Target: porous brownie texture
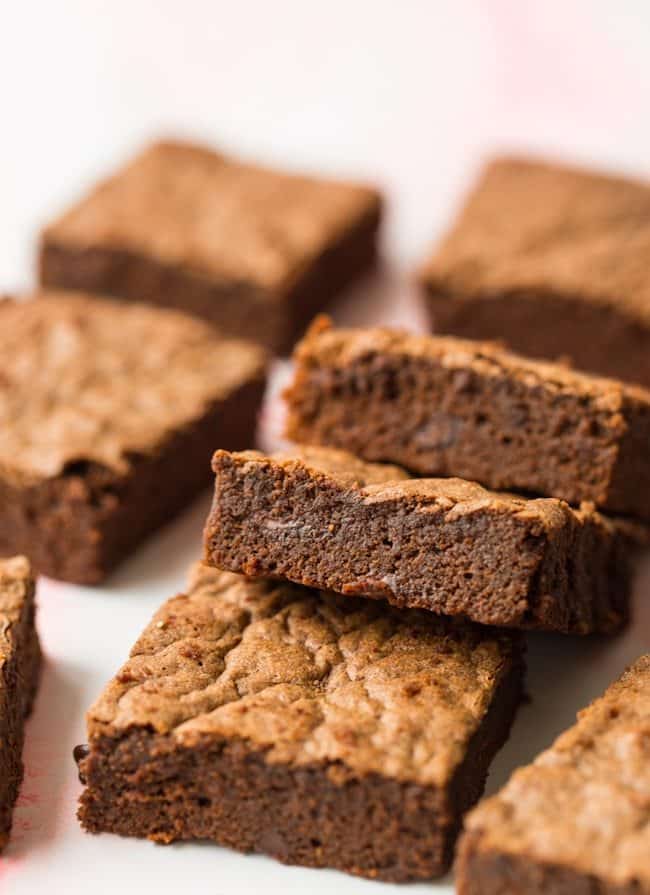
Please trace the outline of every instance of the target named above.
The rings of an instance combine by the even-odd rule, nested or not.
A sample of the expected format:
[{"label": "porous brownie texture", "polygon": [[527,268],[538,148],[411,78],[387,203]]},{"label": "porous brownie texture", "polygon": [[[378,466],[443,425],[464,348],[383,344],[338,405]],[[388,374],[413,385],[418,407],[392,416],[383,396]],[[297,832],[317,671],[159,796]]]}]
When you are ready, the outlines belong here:
[{"label": "porous brownie texture", "polygon": [[351,600],[281,582],[249,579],[198,565],[187,592],[166,602],[136,644],[128,661],[88,713],[89,754],[79,763],[86,784],[78,814],[86,830],[146,837],[162,843],[185,839],[208,839],[244,852],[264,852],[286,863],[335,868],[370,878],[398,881],[438,876],[448,869],[461,816],[481,794],[490,761],[507,736],[521,694],[522,642],[518,636],[441,618],[415,610],[399,611],[369,601]]},{"label": "porous brownie texture", "polygon": [[487,491],[477,484],[460,479],[412,479],[398,467],[366,463],[341,450],[298,446],[290,453],[268,456],[252,451],[235,454],[218,450],[212,461],[216,477],[212,510],[205,528],[205,560],[217,567],[254,576],[279,577],[344,594],[386,599],[397,606],[422,608],[449,615],[460,615],[482,624],[577,633],[606,632],[619,628],[627,614],[629,595],[629,549],[625,537],[589,504],[575,510],[556,498],[530,499]]},{"label": "porous brownie texture", "polygon": [[185,506],[210,481],[210,458],[216,442],[244,448],[253,439],[257,410],[264,391],[266,355],[252,343],[223,339],[214,328],[185,314],[72,294],[58,293],[21,302],[9,300],[0,303],[0,553],[28,552],[35,569],[53,577],[83,583],[97,583],[148,534]]},{"label": "porous brownie texture", "polygon": [[549,358],[570,357],[579,368],[650,386],[650,274],[646,262],[650,249],[650,188],[648,184],[532,159],[501,158],[488,165],[448,235],[421,269],[420,276],[432,313],[436,332],[481,339],[503,339],[516,350],[532,356]]},{"label": "porous brownie texture", "polygon": [[0,851],[6,846],[11,831],[13,810],[23,776],[22,756],[25,720],[31,709],[37,687],[41,656],[35,624],[35,585],[28,560],[23,556],[0,560]]},{"label": "porous brownie texture", "polygon": [[174,141],[156,142],[43,231],[40,260],[40,282],[47,287],[79,289],[183,309],[215,323],[227,334],[253,339],[278,352],[288,350],[314,314],[346,286],[374,266],[381,205],[379,193],[361,185],[284,173],[243,163],[202,147]]},{"label": "porous brownie texture", "polygon": [[506,892],[521,895],[574,895],[648,895],[650,888],[650,654],[635,662],[598,700],[579,714],[577,724],[558,738],[553,746],[528,766],[518,770],[500,792],[477,807],[466,820],[457,863],[457,880],[459,895],[501,895]]},{"label": "porous brownie texture", "polygon": [[514,355],[491,343],[418,335],[390,329],[332,329],[326,318],[320,318],[296,348],[294,380],[285,394],[288,402],[287,436],[295,442],[343,448],[367,460],[398,463],[423,476],[461,476],[497,490],[511,490],[561,498],[575,505],[587,500],[610,512],[650,520],[650,392],[634,386],[571,371],[560,365],[538,362]]}]

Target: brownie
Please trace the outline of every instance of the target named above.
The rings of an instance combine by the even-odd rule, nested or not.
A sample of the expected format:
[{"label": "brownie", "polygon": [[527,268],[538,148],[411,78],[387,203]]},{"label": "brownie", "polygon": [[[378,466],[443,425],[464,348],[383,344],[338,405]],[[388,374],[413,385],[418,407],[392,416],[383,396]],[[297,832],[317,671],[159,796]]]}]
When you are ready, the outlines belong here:
[{"label": "brownie", "polygon": [[255,344],[223,339],[212,326],[179,312],[101,300],[77,294],[55,293],[20,302],[11,300],[0,302],[0,555],[25,551],[40,573],[74,582],[97,583],[151,531],[168,521],[211,481],[210,458],[216,442],[236,448],[250,445],[265,381],[265,353]]},{"label": "brownie", "polygon": [[133,649],[130,658],[88,713],[89,750],[79,765],[85,785],[78,816],[86,830],[144,837],[163,843],[202,838],[246,852],[264,852],[286,863],[335,868],[366,877],[396,881],[439,876],[448,869],[462,814],[480,797],[491,758],[506,739],[521,693],[523,662],[520,635],[480,628],[415,610],[401,610],[268,580],[255,581],[198,565],[187,592],[164,603]]},{"label": "brownie", "polygon": [[8,559],[0,559],[0,851],[7,845],[12,823],[12,816],[23,774],[22,756],[25,720],[31,709],[37,687],[41,657],[37,632],[35,626],[35,585],[29,562],[25,557],[18,556]]},{"label": "brownie", "polygon": [[280,577],[343,594],[385,599],[399,607],[421,608],[490,625],[580,633],[615,631],[627,617],[630,585],[628,544],[615,524],[586,504],[577,510],[554,498],[530,499],[487,491],[478,484],[460,479],[412,479],[398,467],[366,463],[341,450],[297,446],[292,453],[268,457],[253,451],[234,453],[217,451],[212,461],[216,477],[214,502],[205,530],[205,559],[213,566],[254,576]]},{"label": "brownie", "polygon": [[650,185],[643,183],[534,160],[501,158],[488,165],[447,237],[419,272],[438,332],[480,339],[502,338],[520,352],[545,358],[571,357],[577,367],[650,386],[650,271],[646,262],[650,251]]},{"label": "brownie", "polygon": [[559,365],[532,361],[506,352],[494,344],[412,334],[388,329],[336,330],[320,319],[295,350],[296,369],[293,384],[286,393],[289,407],[287,435],[296,442],[344,448],[367,460],[399,463],[419,475],[454,475],[475,480],[492,489],[509,489],[564,499],[572,504],[587,500],[611,512],[650,520],[650,392],[633,386],[574,372]]},{"label": "brownie", "polygon": [[43,231],[39,274],[43,285],[110,294],[120,298],[176,307],[215,322],[226,334],[254,339],[279,352],[288,350],[316,311],[359,276],[374,266],[382,200],[376,191],[361,185],[280,172],[244,163],[199,146],[169,141],[155,143]]},{"label": "brownie", "polygon": [[650,891],[650,654],[639,659],[598,700],[579,714],[577,724],[558,738],[553,746],[528,766],[517,771],[498,794],[482,803],[468,816],[457,859],[459,895],[543,895],[648,895]]}]

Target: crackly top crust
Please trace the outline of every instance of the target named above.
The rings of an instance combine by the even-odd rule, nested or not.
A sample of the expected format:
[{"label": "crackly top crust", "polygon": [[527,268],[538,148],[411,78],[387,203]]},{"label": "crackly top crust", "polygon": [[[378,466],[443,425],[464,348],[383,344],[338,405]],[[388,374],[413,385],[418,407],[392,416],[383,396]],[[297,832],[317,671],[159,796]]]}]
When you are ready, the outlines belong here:
[{"label": "crackly top crust", "polygon": [[452,621],[415,610],[396,610],[372,601],[343,598],[281,582],[249,579],[198,565],[186,595],[174,597],[161,608],[134,647],[128,661],[88,714],[89,739],[146,726],[189,747],[203,738],[248,740],[254,748],[267,749],[267,760],[274,763],[340,763],[351,773],[361,775],[374,772],[406,781],[445,786],[463,759],[469,742],[487,712],[499,682],[519,657],[520,640],[506,633]]},{"label": "crackly top crust", "polygon": [[53,293],[24,302],[0,301],[0,469],[6,477],[31,480],[60,474],[69,461],[94,461],[122,473],[129,467],[128,453],[151,453],[170,434],[201,417],[212,403],[223,398],[248,379],[262,374],[266,358],[262,349],[246,342],[222,339],[212,326],[178,312],[103,300],[77,294]]},{"label": "crackly top crust", "polygon": [[622,306],[646,320],[650,320],[650,274],[646,263],[650,250],[650,187],[646,183],[528,159],[501,158],[488,165],[449,234],[421,270],[422,282],[449,293],[492,296],[499,293],[517,291],[532,293],[539,290]]},{"label": "crackly top crust", "polygon": [[531,389],[541,388],[550,393],[570,393],[589,400],[594,409],[615,414],[630,403],[650,409],[650,390],[616,380],[580,372],[562,364],[533,360],[507,350],[495,342],[460,339],[452,336],[421,335],[394,328],[333,328],[328,315],[319,315],[295,349],[294,357],[300,363],[325,365],[343,368],[370,354],[386,354],[433,360],[445,368],[462,370],[470,368],[487,378],[508,377],[520,380]]},{"label": "crackly top crust", "polygon": [[543,753],[530,765],[517,771],[503,789],[472,812],[466,822],[466,830],[478,836],[478,849],[503,852],[567,867],[623,885],[636,879],[650,884],[650,658],[649,654],[637,660],[600,698],[579,714],[577,724],[559,737],[551,748]]},{"label": "crackly top crust", "polygon": [[179,142],[164,141],[153,144],[45,230],[44,239],[57,244],[123,250],[150,255],[163,264],[180,265],[199,274],[252,285],[272,294],[290,286],[296,276],[332,243],[369,214],[377,214],[380,202],[378,193],[364,186],[285,173],[241,163],[211,150]]},{"label": "crackly top crust", "polygon": [[[33,596],[35,586],[30,564],[25,556],[16,556],[8,559],[0,559],[0,669],[10,659],[15,647],[15,627],[19,621],[26,601]],[[0,686],[2,681],[0,676]]]},{"label": "crackly top crust", "polygon": [[290,450],[267,455],[257,451],[230,452],[218,450],[213,460],[213,468],[218,472],[218,457],[228,455],[239,463],[250,464],[251,475],[259,467],[281,466],[289,472],[304,469],[316,480],[354,491],[368,501],[391,501],[403,499],[421,505],[434,503],[443,509],[450,520],[460,515],[472,515],[481,511],[510,514],[548,530],[559,530],[573,520],[583,521],[588,518],[613,534],[617,531],[616,524],[597,512],[591,503],[583,503],[579,509],[571,508],[565,501],[555,498],[527,498],[504,492],[489,491],[477,483],[459,478],[412,478],[399,467],[385,464],[365,463],[346,451],[330,448],[293,445]]}]

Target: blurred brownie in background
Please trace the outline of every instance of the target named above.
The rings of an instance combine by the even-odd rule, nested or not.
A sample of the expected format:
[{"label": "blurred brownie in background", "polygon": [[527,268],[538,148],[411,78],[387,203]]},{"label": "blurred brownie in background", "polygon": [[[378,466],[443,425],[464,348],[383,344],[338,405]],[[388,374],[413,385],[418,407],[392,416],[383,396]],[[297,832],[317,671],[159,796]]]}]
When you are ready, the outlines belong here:
[{"label": "blurred brownie in background", "polygon": [[223,339],[211,325],[179,312],[59,292],[27,301],[0,301],[0,554],[27,552],[39,573],[79,583],[97,583],[148,534],[186,505],[211,479],[210,457],[217,444],[245,447],[253,441],[257,410],[264,392],[266,353],[253,343]]},{"label": "blurred brownie in background", "polygon": [[7,559],[0,559],[0,852],[7,843],[12,823],[13,810],[23,776],[22,756],[25,720],[31,709],[37,687],[41,661],[39,641],[35,625],[35,584],[29,561],[21,555]]},{"label": "blurred brownie in background", "polygon": [[532,356],[549,358],[568,357],[580,368],[650,386],[650,184],[532,160],[505,157],[488,165],[455,224],[420,273],[437,332],[475,338],[502,339],[515,349]]},{"label": "blurred brownie in background", "polygon": [[281,172],[239,162],[208,149],[179,142],[156,142],[43,231],[39,273],[43,286],[85,290],[185,310],[217,324],[227,334],[253,339],[280,353],[287,351],[316,311],[320,309],[342,289],[374,265],[382,201],[377,191],[360,185]]}]

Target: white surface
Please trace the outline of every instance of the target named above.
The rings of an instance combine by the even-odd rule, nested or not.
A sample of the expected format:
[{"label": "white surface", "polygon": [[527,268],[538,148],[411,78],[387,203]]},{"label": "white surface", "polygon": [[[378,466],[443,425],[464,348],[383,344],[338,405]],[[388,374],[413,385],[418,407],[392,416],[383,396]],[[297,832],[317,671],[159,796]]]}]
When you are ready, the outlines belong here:
[{"label": "white surface", "polygon": [[[616,4],[601,2],[437,2],[433,0],[390,2],[202,2],[62,0],[5,5],[0,28],[1,137],[0,142],[0,292],[31,285],[34,237],[42,223],[98,176],[148,138],[161,133],[191,135],[268,161],[377,179],[391,198],[385,238],[389,269],[341,312],[346,319],[421,323],[421,313],[404,275],[447,221],[454,201],[484,155],[502,147],[526,147],[630,171],[650,171],[650,62],[647,57],[650,17],[645,0]],[[194,892],[241,893],[299,891],[355,893],[393,890],[335,873],[283,867],[263,857],[245,857],[208,845],[157,846],[144,842],[83,835],[74,818],[79,790],[70,750],[84,739],[84,711],[125,658],[132,643],[159,603],[183,587],[187,567],[197,556],[207,497],[126,563],[104,588],[91,590],[42,581],[39,624],[47,657],[42,686],[27,733],[27,775],[16,814],[13,841],[0,866],[0,892],[16,893]],[[513,767],[532,758],[633,659],[650,648],[650,568],[648,564],[637,586],[638,610],[633,628],[616,640],[531,637],[529,683],[534,702],[521,711],[511,740],[494,765],[490,790],[502,782]],[[267,412],[267,443],[276,412]]]}]

